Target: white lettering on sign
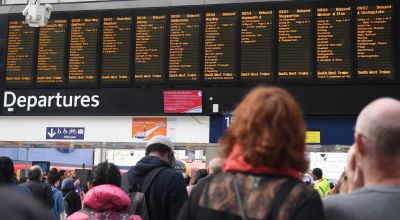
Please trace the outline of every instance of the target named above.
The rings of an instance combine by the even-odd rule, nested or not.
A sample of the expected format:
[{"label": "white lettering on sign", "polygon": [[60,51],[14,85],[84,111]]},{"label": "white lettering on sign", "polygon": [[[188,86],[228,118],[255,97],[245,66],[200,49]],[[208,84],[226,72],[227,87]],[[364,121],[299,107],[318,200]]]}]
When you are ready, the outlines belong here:
[{"label": "white lettering on sign", "polygon": [[61,95],[57,91],[56,95],[44,96],[46,95],[34,96],[36,95],[23,96],[25,95],[17,96],[13,91],[4,91],[4,98],[3,107],[8,108],[8,111],[13,111],[14,107],[25,108],[27,112],[34,108],[48,108],[52,107],[63,108],[75,108],[79,107],[88,108],[88,107],[95,108],[100,105],[99,99],[99,95]]}]

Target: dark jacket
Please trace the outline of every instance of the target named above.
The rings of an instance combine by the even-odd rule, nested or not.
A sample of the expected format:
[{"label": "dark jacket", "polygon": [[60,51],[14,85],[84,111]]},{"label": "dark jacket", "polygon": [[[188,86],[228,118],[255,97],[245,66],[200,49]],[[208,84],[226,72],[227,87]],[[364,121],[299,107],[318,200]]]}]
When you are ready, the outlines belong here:
[{"label": "dark jacket", "polygon": [[1,212],[0,219],[3,220],[52,220],[52,219],[45,207],[40,203],[34,201],[32,197],[27,196],[26,193],[16,191],[15,189],[8,186],[0,186],[0,214]]},{"label": "dark jacket", "polygon": [[62,191],[64,199],[65,200],[63,201],[68,203],[67,208],[68,206],[68,210],[65,210],[67,215],[68,216],[69,216],[78,211],[82,208],[81,204],[81,200],[79,195],[72,187],[71,189]]},{"label": "dark jacket", "polygon": [[[265,219],[271,210],[269,206],[276,197],[281,185],[288,181],[288,177],[274,176],[258,176],[241,173],[237,173],[233,175],[225,173],[221,173],[213,176],[213,178],[199,183],[193,191],[189,200],[183,208],[177,220],[242,220],[233,185],[233,178],[236,178],[239,186],[243,206],[248,219],[257,220]],[[298,181],[294,187],[283,201],[283,203],[278,210],[274,210],[279,217],[273,220],[323,220],[324,218],[321,199],[316,191],[310,186]]]},{"label": "dark jacket", "polygon": [[22,185],[26,187],[30,190],[30,191],[33,197],[37,200],[42,202],[49,210],[53,208],[54,204],[54,202],[52,194],[52,190],[50,185],[37,180],[29,180]]},{"label": "dark jacket", "polygon": [[160,172],[154,180],[145,195],[150,216],[150,220],[176,220],[181,209],[188,198],[186,187],[182,174],[173,169],[173,167],[164,161],[157,157],[151,156],[143,158],[133,167],[128,171],[128,178],[130,185],[141,185],[145,176],[152,170],[158,167],[166,167],[166,169]]}]

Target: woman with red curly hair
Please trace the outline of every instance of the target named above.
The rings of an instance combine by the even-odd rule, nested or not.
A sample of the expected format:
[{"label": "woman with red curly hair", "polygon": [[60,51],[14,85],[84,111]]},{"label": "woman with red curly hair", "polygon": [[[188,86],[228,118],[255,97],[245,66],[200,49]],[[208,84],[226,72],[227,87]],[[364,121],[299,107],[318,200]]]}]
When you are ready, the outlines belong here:
[{"label": "woman with red curly hair", "polygon": [[252,90],[236,108],[233,113],[234,120],[220,141],[222,148],[222,156],[225,160],[222,173],[216,175],[211,179],[198,185],[193,191],[190,199],[180,213],[179,220],[195,219],[220,220],[228,219],[233,220],[259,219],[282,220],[324,220],[324,215],[321,201],[317,192],[310,186],[302,182],[301,174],[305,172],[308,166],[305,156],[305,127],[303,115],[296,101],[289,93],[282,89],[274,87],[259,87]]}]

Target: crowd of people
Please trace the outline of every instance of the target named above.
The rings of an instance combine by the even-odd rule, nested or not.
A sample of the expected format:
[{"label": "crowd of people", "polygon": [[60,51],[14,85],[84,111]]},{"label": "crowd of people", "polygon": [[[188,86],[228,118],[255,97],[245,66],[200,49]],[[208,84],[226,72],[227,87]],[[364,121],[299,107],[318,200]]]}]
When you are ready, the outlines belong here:
[{"label": "crowd of people", "polygon": [[174,144],[168,137],[155,136],[146,144],[146,155],[134,166],[130,168],[127,174],[128,187],[125,191],[121,189],[121,173],[118,167],[111,163],[103,162],[94,167],[86,183],[81,183],[74,173],[68,174],[53,168],[47,175],[47,180],[43,181],[43,172],[39,166],[30,167],[27,181],[22,184],[16,183],[12,159],[0,156],[0,207],[1,219],[9,220],[42,219],[64,220],[108,219],[159,220],[212,220],[235,219],[239,220],[256,219],[285,220],[376,220],[380,219],[391,220],[399,219],[400,213],[400,122],[400,101],[389,98],[381,98],[372,102],[363,109],[357,119],[354,136],[355,140],[354,145],[350,148],[347,166],[337,185],[332,187],[320,168],[314,168],[309,174],[305,142],[305,125],[303,115],[297,102],[289,93],[282,89],[274,87],[259,87],[252,90],[233,111],[234,120],[220,141],[220,157],[212,159],[209,163],[207,170],[199,170],[193,178],[175,170]]}]

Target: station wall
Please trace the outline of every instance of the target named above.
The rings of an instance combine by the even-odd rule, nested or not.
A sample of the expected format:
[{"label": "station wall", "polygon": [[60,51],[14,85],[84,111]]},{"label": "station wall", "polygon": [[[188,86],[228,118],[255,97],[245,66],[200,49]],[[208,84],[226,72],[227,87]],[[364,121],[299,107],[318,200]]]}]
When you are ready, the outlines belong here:
[{"label": "station wall", "polygon": [[[106,116],[100,117],[96,116],[77,116],[71,117],[67,116],[63,117],[59,116],[28,117],[8,116],[6,117],[0,117],[0,141],[34,142],[39,141],[41,142],[46,141],[50,142],[55,141],[73,141],[71,140],[52,140],[47,138],[46,131],[46,127],[81,127],[85,128],[84,140],[78,140],[84,142],[133,142],[134,140],[132,133],[133,118],[147,118],[149,117],[114,116]],[[166,118],[167,122],[167,136],[177,143],[209,143],[209,116],[161,116],[152,118]]]}]

